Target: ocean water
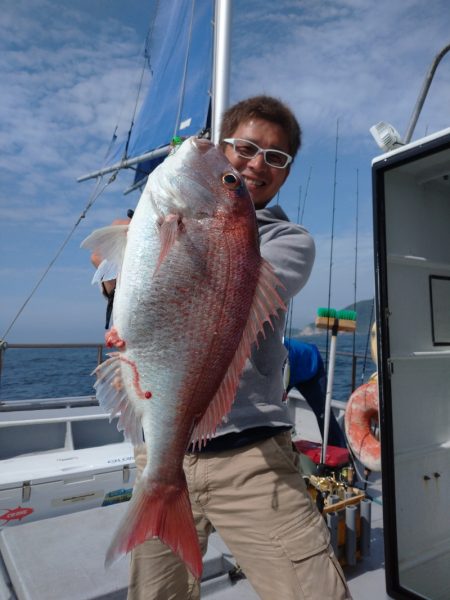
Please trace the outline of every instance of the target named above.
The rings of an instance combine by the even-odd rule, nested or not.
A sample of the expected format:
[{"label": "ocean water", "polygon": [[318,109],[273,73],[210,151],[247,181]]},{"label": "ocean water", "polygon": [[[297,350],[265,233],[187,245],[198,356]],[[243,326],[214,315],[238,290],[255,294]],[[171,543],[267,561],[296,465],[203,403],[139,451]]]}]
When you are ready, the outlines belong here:
[{"label": "ocean water", "polygon": [[0,401],[56,398],[70,396],[78,396],[94,394],[93,384],[96,378],[90,375],[97,365],[97,348],[91,348],[8,348],[4,355],[0,386]]},{"label": "ocean water", "polygon": [[[94,394],[93,384],[95,379],[91,374],[97,364],[97,348],[38,348],[34,349],[8,348],[4,355],[0,384],[0,401],[38,399],[88,395]],[[333,399],[347,401],[352,391],[352,358],[353,338],[352,334],[339,334],[337,341],[337,354],[335,368],[333,391]],[[376,369],[370,355],[370,349],[366,354],[367,336],[355,335],[356,363],[356,387],[368,379]],[[326,336],[322,334],[302,338],[302,340],[317,344],[326,362]]]}]

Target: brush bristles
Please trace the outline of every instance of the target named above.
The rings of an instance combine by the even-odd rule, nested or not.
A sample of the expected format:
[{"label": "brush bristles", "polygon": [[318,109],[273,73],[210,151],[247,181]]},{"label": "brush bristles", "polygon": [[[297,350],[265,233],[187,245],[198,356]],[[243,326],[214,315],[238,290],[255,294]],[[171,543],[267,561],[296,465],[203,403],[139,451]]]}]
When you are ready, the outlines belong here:
[{"label": "brush bristles", "polygon": [[357,314],[355,311],[349,310],[341,310],[337,312],[337,318],[340,319],[348,320],[352,321],[356,321]]},{"label": "brush bristles", "polygon": [[355,311],[349,310],[338,310],[330,308],[321,307],[317,309],[317,316],[321,318],[327,318],[332,319],[336,318],[346,320],[356,320],[357,314]]},{"label": "brush bristles", "polygon": [[333,319],[337,317],[337,310],[333,308],[329,308],[321,307],[317,309],[317,316],[323,318],[329,318]]},{"label": "brush bristles", "polygon": [[333,329],[337,324],[337,330],[351,332],[356,330],[356,312],[349,310],[342,310],[338,311],[332,308],[318,308],[317,313],[318,315],[315,324],[317,328],[326,329]]}]

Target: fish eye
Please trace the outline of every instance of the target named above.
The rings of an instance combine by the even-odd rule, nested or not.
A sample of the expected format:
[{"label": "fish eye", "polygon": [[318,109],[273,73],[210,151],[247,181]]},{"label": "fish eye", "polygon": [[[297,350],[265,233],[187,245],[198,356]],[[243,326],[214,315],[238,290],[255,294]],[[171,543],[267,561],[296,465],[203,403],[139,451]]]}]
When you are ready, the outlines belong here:
[{"label": "fish eye", "polygon": [[233,173],[232,172],[228,172],[223,174],[222,178],[222,182],[227,188],[231,190],[235,190],[241,187],[241,182],[239,178]]}]

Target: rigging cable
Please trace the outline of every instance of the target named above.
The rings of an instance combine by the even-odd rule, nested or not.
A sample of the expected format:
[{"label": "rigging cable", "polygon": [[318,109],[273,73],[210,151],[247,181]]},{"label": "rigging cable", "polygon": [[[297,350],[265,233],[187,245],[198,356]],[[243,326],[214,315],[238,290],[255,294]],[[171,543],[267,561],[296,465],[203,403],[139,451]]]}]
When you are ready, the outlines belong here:
[{"label": "rigging cable", "polygon": [[144,78],[146,67],[147,64],[151,74],[153,74],[151,63],[150,41],[153,34],[153,30],[159,8],[159,0],[156,0],[155,9],[152,14],[147,32],[144,48],[144,59],[140,77],[138,87],[135,103],[128,132],[124,150],[122,160],[126,160],[128,156],[128,150],[132,132],[134,128],[135,120]]},{"label": "rigging cable", "polygon": [[301,216],[300,215],[300,220],[297,221],[298,224],[303,223],[306,204],[307,198],[308,196],[309,186],[311,178],[312,166],[311,166],[309,170],[309,172],[306,187],[304,199]]},{"label": "rigging cable", "polygon": [[[40,278],[37,282],[11,322],[1,339],[4,341],[19,317],[35,293],[58,258],[70,240],[81,221],[98,198],[111,183],[115,180],[120,169],[116,169],[111,175],[106,183],[100,188],[102,177],[98,177],[93,191],[84,209],[78,218],[71,230]],[[144,63],[142,68],[138,86],[138,90],[124,151],[123,160],[125,160],[127,156],[129,144],[142,88],[146,65],[148,65],[150,71],[152,74],[151,62],[150,41],[159,7],[159,0],[156,0],[155,9],[151,16],[144,47]],[[106,153],[105,157],[108,156],[112,146],[116,139],[117,125]]]},{"label": "rigging cable", "polygon": [[187,42],[186,55],[185,59],[183,75],[181,84],[180,89],[180,94],[177,113],[174,130],[173,137],[177,135],[180,125],[181,113],[185,94],[187,75],[190,52],[192,39],[192,34],[194,17],[195,9],[195,0],[192,0],[192,5],[190,22],[189,27],[189,33]]},{"label": "rigging cable", "polygon": [[50,262],[42,275],[37,282],[11,322],[1,339],[4,341],[19,317],[35,293],[58,258],[70,240],[76,229],[89,210],[98,198],[104,191],[116,178],[118,171],[117,169],[111,176],[101,189],[99,189],[102,178],[98,178],[96,185],[84,209],[73,226],[71,230],[53,258]]}]

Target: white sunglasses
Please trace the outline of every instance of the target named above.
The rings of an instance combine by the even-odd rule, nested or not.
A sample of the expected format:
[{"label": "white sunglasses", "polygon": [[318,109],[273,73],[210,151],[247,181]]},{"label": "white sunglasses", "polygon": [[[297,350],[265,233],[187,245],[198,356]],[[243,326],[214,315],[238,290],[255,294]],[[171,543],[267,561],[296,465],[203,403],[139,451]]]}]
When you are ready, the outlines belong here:
[{"label": "white sunglasses", "polygon": [[233,148],[237,155],[243,158],[250,159],[254,158],[259,154],[263,154],[263,157],[266,164],[272,167],[282,169],[287,167],[293,160],[290,155],[282,151],[274,149],[263,149],[253,142],[247,140],[236,138],[227,138],[222,141],[233,146]]}]

